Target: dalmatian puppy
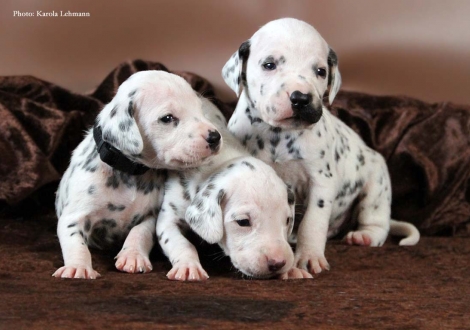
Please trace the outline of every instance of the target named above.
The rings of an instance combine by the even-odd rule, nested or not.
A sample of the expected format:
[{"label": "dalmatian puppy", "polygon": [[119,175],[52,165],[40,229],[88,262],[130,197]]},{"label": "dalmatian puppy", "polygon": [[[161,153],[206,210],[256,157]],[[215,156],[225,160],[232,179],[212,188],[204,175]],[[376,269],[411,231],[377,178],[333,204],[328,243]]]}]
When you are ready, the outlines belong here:
[{"label": "dalmatian puppy", "polygon": [[207,118],[216,125],[224,140],[224,146],[218,155],[214,156],[208,164],[191,170],[170,173],[165,186],[165,195],[161,211],[158,217],[156,230],[159,243],[171,262],[173,267],[166,276],[172,280],[206,280],[209,276],[201,266],[196,248],[182,235],[189,227],[208,243],[218,243],[237,269],[248,276],[260,278],[282,276],[293,267],[294,255],[287,239],[293,228],[294,206],[294,195],[270,166],[250,155],[227,129],[225,121],[217,108],[207,101],[204,108]]},{"label": "dalmatian puppy", "polygon": [[359,224],[358,229],[348,233],[344,240],[351,245],[381,246],[385,241],[389,231],[393,234],[409,236],[401,241],[399,245],[413,245],[419,241],[419,232],[411,224],[391,220],[391,185],[386,163],[381,155],[368,147],[355,132],[330,113],[322,103],[328,90],[328,100],[331,104],[340,87],[341,81],[336,54],[316,30],[310,25],[297,19],[285,18],[269,22],[262,27],[247,41],[242,44],[225,65],[222,72],[225,81],[240,97],[234,113],[229,122],[229,128],[253,154],[274,167],[276,171],[295,191],[297,203],[306,207],[306,211],[298,229],[295,265],[314,274],[330,268],[324,254],[327,237],[334,236],[345,219],[349,210],[353,208]]},{"label": "dalmatian puppy", "polygon": [[156,219],[163,199],[164,185],[167,176],[166,169],[184,169],[198,166],[207,161],[220,149],[222,142],[220,135],[214,126],[206,120],[202,112],[202,101],[185,80],[175,75],[161,71],[143,71],[134,74],[121,85],[112,101],[99,113],[94,127],[88,131],[84,139],[74,151],[69,166],[60,183],[56,200],[58,223],[57,231],[65,264],[54,273],[54,277],[94,279],[101,275],[92,268],[91,254],[88,247],[109,248],[124,241],[122,249],[116,257],[116,267],[121,271],[132,273],[144,273],[153,269],[148,257],[154,243]]}]

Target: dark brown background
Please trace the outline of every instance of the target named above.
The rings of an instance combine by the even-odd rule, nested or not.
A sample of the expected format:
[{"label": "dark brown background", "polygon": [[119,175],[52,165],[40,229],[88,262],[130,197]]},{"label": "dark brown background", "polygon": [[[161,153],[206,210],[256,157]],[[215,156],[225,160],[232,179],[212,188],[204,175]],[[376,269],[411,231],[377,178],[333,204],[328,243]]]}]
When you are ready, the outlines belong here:
[{"label": "dark brown background", "polygon": [[[470,104],[470,18],[470,1],[412,0],[379,1],[371,0],[358,0],[354,1],[326,0],[315,1],[305,0],[209,0],[111,1],[77,0],[19,1],[7,0],[0,3],[0,76],[31,74],[77,92],[86,92],[95,87],[107,73],[124,60],[139,58],[161,62],[174,70],[192,71],[208,79],[225,100],[235,98],[223,82],[220,73],[223,64],[242,42],[253,34],[259,26],[273,19],[289,16],[304,20],[314,25],[338,53],[345,89],[378,94],[412,96],[427,101],[451,101],[463,104]],[[90,18],[57,18],[43,17],[23,18],[13,17],[13,10],[26,11],[56,11],[65,10],[91,12]]]}]

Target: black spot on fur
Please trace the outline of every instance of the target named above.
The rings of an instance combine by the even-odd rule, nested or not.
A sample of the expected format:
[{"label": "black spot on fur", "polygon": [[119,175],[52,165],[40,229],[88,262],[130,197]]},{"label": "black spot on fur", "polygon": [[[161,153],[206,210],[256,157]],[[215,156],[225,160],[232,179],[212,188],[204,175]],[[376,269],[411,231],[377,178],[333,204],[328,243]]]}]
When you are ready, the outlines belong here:
[{"label": "black spot on fur", "polygon": [[256,170],[255,169],[254,165],[253,165],[250,163],[246,161],[242,161],[242,164],[247,166],[248,167],[252,170]]},{"label": "black spot on fur", "polygon": [[117,111],[117,106],[116,106],[111,110],[110,114],[110,118],[112,118],[116,115]]},{"label": "black spot on fur", "polygon": [[264,147],[264,141],[259,135],[255,138],[257,139],[257,144],[259,149],[262,150]]},{"label": "black spot on fur", "polygon": [[217,195],[217,202],[220,206],[220,204],[225,193],[224,189],[220,189]]},{"label": "black spot on fur", "polygon": [[113,211],[119,211],[117,212],[123,211],[126,207],[123,205],[115,205],[111,203],[107,203],[109,204],[107,206],[108,210]]},{"label": "black spot on fur", "polygon": [[128,108],[128,113],[131,118],[133,118],[134,114],[134,107],[132,99],[129,103]]},{"label": "black spot on fur", "polygon": [[324,200],[320,199],[317,204],[319,206],[317,207],[323,208],[324,206]]},{"label": "black spot on fur", "polygon": [[91,228],[91,221],[88,217],[85,222],[84,229],[87,232],[89,232]]}]

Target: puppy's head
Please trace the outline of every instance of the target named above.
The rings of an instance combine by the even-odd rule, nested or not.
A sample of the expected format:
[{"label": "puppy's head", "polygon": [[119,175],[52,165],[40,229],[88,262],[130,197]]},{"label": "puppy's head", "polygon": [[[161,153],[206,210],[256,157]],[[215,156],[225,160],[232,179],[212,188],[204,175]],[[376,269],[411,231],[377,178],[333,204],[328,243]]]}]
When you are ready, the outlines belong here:
[{"label": "puppy's head", "polygon": [[272,126],[286,128],[305,128],[318,122],[322,115],[323,95],[329,90],[329,104],[333,102],[341,83],[341,78],[338,68],[338,61],[335,53],[317,31],[310,25],[300,20],[289,18],[285,18],[269,22],[254,34],[252,38],[242,44],[237,52],[231,57],[222,70],[222,74],[226,83],[239,95],[243,90],[249,99],[251,104],[259,113],[261,119]]},{"label": "puppy's head", "polygon": [[230,258],[234,266],[246,275],[261,278],[265,278],[286,272],[293,266],[294,259],[292,250],[287,240],[292,231],[294,219],[294,195],[276,174],[273,169],[261,161],[251,157],[244,157],[228,164],[220,171],[209,178],[193,200],[186,213],[186,218],[190,226],[197,234],[210,243],[218,243]]},{"label": "puppy's head", "polygon": [[159,168],[180,169],[199,166],[209,157],[218,152],[222,144],[221,136],[214,126],[204,116],[202,109],[202,101],[183,78],[163,71],[143,71],[134,74],[120,86],[114,98],[103,110],[98,117],[98,123],[102,129],[104,140],[121,151],[131,159],[153,168]]}]

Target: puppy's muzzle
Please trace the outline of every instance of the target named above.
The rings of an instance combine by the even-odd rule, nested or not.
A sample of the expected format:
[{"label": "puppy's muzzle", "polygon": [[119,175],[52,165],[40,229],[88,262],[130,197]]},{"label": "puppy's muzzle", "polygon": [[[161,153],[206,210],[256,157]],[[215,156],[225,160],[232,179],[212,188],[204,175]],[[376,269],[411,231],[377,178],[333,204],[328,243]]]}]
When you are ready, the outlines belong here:
[{"label": "puppy's muzzle", "polygon": [[206,139],[207,143],[208,143],[209,147],[212,151],[217,151],[220,146],[221,136],[219,132],[215,130],[213,131],[209,131],[209,133]]},{"label": "puppy's muzzle", "polygon": [[291,106],[294,113],[293,118],[309,124],[313,124],[318,122],[322,115],[322,106],[315,107],[312,102],[313,98],[311,93],[305,94],[299,91],[294,91],[290,96]]}]

